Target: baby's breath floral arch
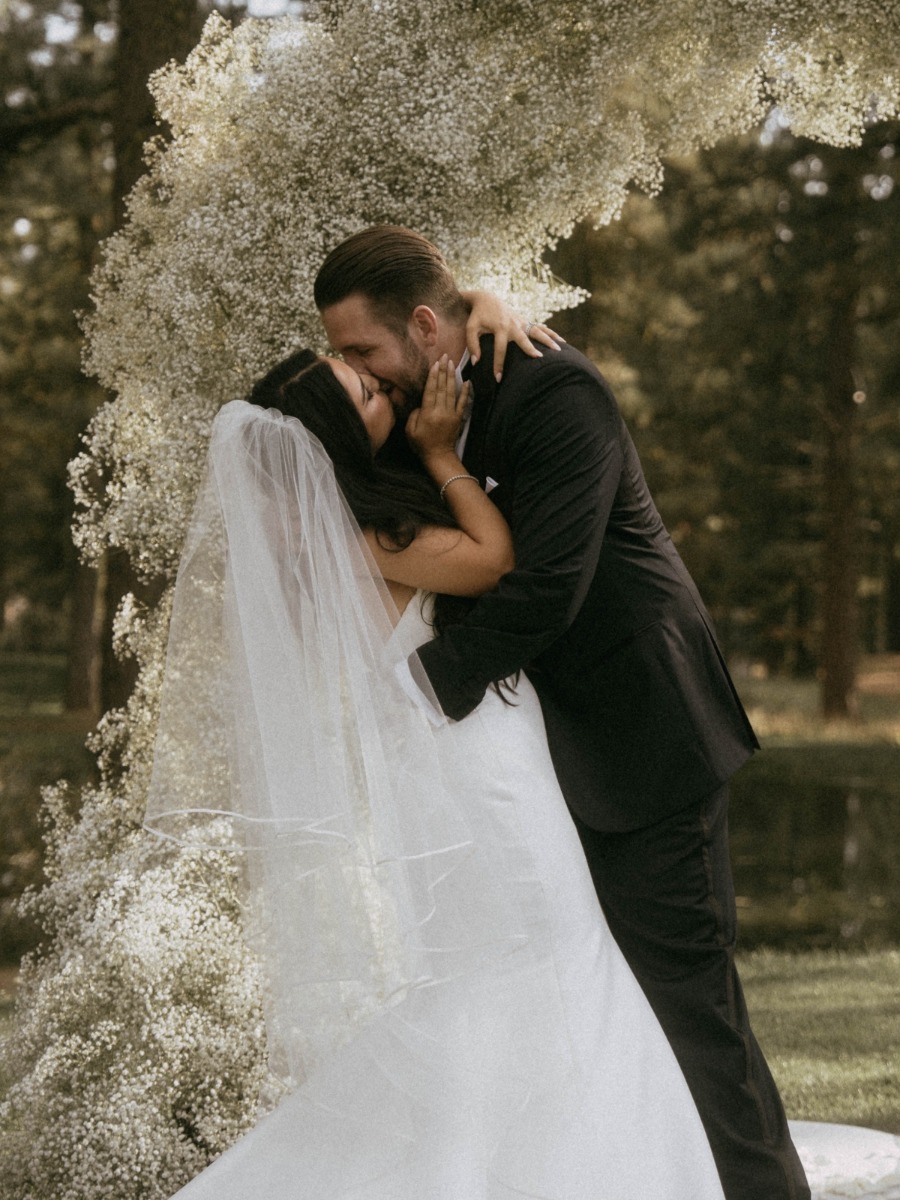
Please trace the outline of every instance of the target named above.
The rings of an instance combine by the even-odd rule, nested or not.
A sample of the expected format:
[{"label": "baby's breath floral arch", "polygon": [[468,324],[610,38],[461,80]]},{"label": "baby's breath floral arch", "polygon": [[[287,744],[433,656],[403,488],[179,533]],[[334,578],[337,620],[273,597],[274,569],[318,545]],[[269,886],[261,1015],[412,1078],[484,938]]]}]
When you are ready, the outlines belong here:
[{"label": "baby's breath floral arch", "polygon": [[[187,63],[160,71],[151,85],[172,139],[150,151],[147,174],[131,195],[127,225],[106,246],[88,319],[87,366],[115,395],[94,420],[72,478],[84,511],[76,534],[88,558],[121,546],[144,575],[173,578],[215,411],[290,348],[323,342],[311,295],[315,270],[333,244],[367,223],[397,221],[427,233],[446,252],[461,281],[495,286],[531,315],[545,315],[580,298],[541,267],[542,252],[583,217],[612,220],[631,188],[657,188],[662,158],[749,128],[777,103],[796,131],[839,145],[858,140],[866,120],[896,116],[900,99],[900,0],[418,0],[331,0],[313,20],[247,21],[236,30],[214,16]],[[74,799],[62,786],[47,793],[49,883],[31,902],[49,933],[43,956],[26,966],[17,1031],[8,1051],[15,1080],[0,1108],[0,1196],[105,1200],[168,1196],[252,1123],[266,1075],[256,969],[243,945],[234,868],[226,856],[160,847],[140,833],[169,610],[165,600],[151,613],[127,600],[118,617],[118,638],[141,665],[137,687],[125,711],[106,714],[96,737],[102,783]]]}]

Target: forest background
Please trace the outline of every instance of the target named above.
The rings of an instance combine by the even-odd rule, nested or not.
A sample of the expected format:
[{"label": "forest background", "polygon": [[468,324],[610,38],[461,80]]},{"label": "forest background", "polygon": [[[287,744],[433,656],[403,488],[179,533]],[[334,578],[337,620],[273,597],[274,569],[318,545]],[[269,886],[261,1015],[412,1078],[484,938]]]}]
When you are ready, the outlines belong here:
[{"label": "forest background", "polygon": [[[712,612],[735,675],[770,752],[754,764],[736,801],[735,846],[746,931],[757,944],[859,948],[900,942],[892,856],[899,840],[897,810],[900,670],[900,361],[898,267],[900,125],[870,125],[859,147],[834,148],[795,137],[776,109],[761,129],[667,164],[662,192],[630,198],[619,221],[598,230],[584,223],[547,258],[554,273],[592,293],[588,302],[555,318],[556,327],[601,365],[618,394],[664,517]],[[41,880],[39,787],[61,775],[86,780],[94,768],[82,742],[101,712],[122,705],[133,684],[132,665],[113,654],[112,619],[118,599],[130,590],[153,600],[153,586],[136,581],[124,557],[108,554],[98,570],[79,563],[69,532],[73,506],[65,468],[104,392],[80,371],[82,340],[76,313],[88,307],[88,279],[100,241],[122,222],[124,199],[141,170],[141,146],[156,130],[145,82],[152,69],[190,49],[211,6],[192,0],[0,0],[0,700],[0,960],[12,965],[40,936],[14,909],[16,896]],[[256,4],[255,16],[304,11],[303,3]],[[235,23],[247,13],[240,3],[215,6]]]}]

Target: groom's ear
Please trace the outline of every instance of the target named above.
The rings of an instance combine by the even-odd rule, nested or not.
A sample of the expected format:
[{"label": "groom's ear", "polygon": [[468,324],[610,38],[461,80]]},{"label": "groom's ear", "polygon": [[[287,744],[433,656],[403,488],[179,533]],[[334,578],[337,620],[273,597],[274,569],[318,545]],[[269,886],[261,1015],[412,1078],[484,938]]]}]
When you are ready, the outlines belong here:
[{"label": "groom's ear", "polygon": [[419,333],[426,347],[432,348],[436,345],[438,337],[438,320],[434,311],[425,305],[418,305],[412,312],[410,320]]}]

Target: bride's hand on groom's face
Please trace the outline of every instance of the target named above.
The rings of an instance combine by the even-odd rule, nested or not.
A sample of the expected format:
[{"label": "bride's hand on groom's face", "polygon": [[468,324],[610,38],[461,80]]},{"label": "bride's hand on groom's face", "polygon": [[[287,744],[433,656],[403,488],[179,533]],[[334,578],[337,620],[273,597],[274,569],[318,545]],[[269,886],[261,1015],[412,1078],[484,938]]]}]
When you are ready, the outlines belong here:
[{"label": "bride's hand on groom's face", "polygon": [[430,369],[421,405],[410,414],[406,426],[406,435],[412,447],[426,465],[434,464],[443,459],[455,459],[455,445],[468,402],[469,384],[465,383],[457,396],[455,366],[445,354]]},{"label": "bride's hand on groom's face", "polygon": [[542,323],[529,322],[514,311],[498,297],[488,292],[474,290],[461,293],[471,310],[466,326],[466,337],[467,345],[473,364],[480,359],[480,337],[484,334],[494,334],[493,372],[499,383],[502,376],[503,367],[509,343],[513,342],[529,357],[541,357],[542,353],[535,343],[557,351],[565,340],[548,326]]}]

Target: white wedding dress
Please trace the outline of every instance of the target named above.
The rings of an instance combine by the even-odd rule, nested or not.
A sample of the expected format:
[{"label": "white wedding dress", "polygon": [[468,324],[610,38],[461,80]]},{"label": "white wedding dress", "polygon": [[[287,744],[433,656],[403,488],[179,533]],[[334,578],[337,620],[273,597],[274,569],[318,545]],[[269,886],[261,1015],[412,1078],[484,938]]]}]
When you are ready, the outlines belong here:
[{"label": "white wedding dress", "polygon": [[[465,975],[449,987],[415,989],[360,1028],[357,1035],[317,1068],[255,1128],[176,1195],[179,1200],[506,1200],[518,1196],[549,1200],[722,1200],[722,1190],[703,1128],[674,1055],[602,917],[579,841],[552,770],[539,702],[531,684],[523,677],[510,706],[491,690],[471,717],[436,731],[439,753],[452,764],[453,787],[467,802],[513,812],[543,889],[547,920],[553,996],[535,1012],[523,983],[505,990],[501,978]],[[405,610],[390,647],[400,659],[432,636],[417,595]]]}]

